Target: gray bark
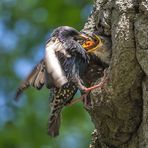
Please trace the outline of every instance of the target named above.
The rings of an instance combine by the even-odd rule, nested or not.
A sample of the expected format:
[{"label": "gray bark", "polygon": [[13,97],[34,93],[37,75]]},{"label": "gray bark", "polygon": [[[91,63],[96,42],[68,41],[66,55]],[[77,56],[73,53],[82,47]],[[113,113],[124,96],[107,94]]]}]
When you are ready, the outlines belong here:
[{"label": "gray bark", "polygon": [[[83,31],[89,33],[93,32],[97,32],[102,35],[111,37],[112,45],[112,56],[110,64],[109,77],[109,81],[103,90],[96,89],[91,92],[90,97],[93,102],[93,108],[88,111],[96,128],[97,133],[96,131],[93,135],[93,139],[91,147],[98,148],[108,148],[112,147],[123,148],[148,148],[148,80],[148,0],[96,0],[94,3],[93,11],[85,25]],[[93,81],[96,83],[101,80],[97,78]]]}]

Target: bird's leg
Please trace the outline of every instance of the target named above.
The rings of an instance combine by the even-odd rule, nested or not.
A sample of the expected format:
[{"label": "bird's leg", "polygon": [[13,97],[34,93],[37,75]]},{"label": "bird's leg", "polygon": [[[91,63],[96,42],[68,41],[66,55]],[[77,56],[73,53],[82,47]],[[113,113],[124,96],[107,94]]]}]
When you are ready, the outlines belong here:
[{"label": "bird's leg", "polygon": [[88,100],[87,102],[87,96],[89,92],[84,92],[85,89],[87,89],[83,84],[82,86],[83,81],[81,79],[77,78],[76,77],[75,82],[76,84],[81,91],[82,91],[83,95],[82,95],[78,98],[71,101],[70,103],[66,104],[66,106],[70,106],[75,104],[81,101],[83,101],[86,107],[88,103],[87,104]]},{"label": "bird's leg", "polygon": [[78,86],[79,90],[84,91],[86,90],[84,89],[88,89],[83,85],[83,80],[78,76],[76,77],[75,78],[75,84]]},{"label": "bird's leg", "polygon": [[70,103],[66,104],[66,106],[70,106],[75,104],[81,101],[83,101],[85,105],[86,103],[87,105],[87,97],[88,93],[86,93],[84,94],[78,98],[71,101]]},{"label": "bird's leg", "polygon": [[105,84],[108,80],[109,79],[108,76],[107,70],[104,70],[104,76],[101,78],[101,82],[98,84],[91,87],[87,88],[84,90],[83,90],[85,94],[83,95],[83,99],[84,107],[89,110],[91,107],[92,109],[92,104],[91,100],[88,96],[88,94],[89,94],[91,90],[98,88],[102,89],[103,88]]},{"label": "bird's leg", "polygon": [[83,85],[83,83],[82,79],[78,78],[76,78],[76,81],[77,85],[81,91],[82,94],[84,94],[80,97],[82,98],[77,101],[78,100],[74,100],[77,102],[81,100],[83,101],[85,108],[90,108],[91,107],[91,103],[88,99],[88,95],[90,91],[84,91],[88,89]]},{"label": "bird's leg", "polygon": [[70,106],[75,104],[83,100],[83,96],[80,97],[71,101],[70,103],[66,104],[66,106]]},{"label": "bird's leg", "polygon": [[88,88],[85,88],[84,92],[89,92],[94,89],[99,88],[103,88],[105,84],[108,80],[108,77],[107,72],[108,71],[104,70],[104,75],[101,79],[101,82],[98,84]]},{"label": "bird's leg", "polygon": [[98,84],[88,88],[83,85],[82,84],[82,80],[80,79],[76,79],[77,86],[78,86],[81,91],[82,89],[82,91],[84,94],[79,98],[72,101],[68,104],[66,105],[69,106],[70,106],[78,102],[83,101],[85,108],[89,109],[91,106],[91,102],[89,102],[88,97],[89,92],[94,89],[99,88],[103,88],[105,84],[108,80],[107,70],[104,70],[104,75],[101,79],[101,82]]},{"label": "bird's leg", "polygon": [[84,107],[89,110],[91,107],[92,109],[92,103],[90,98],[89,97],[89,93],[91,92],[86,92],[83,96],[83,101],[82,99]]}]

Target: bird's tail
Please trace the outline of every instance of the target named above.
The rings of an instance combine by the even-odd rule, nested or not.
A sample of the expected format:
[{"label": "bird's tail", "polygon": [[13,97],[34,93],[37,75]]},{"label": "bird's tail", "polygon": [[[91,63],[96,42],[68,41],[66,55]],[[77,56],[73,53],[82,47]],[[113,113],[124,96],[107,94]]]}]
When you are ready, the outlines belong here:
[{"label": "bird's tail", "polygon": [[60,121],[61,116],[60,118],[61,114],[59,113],[61,113],[61,109],[57,109],[57,111],[55,108],[53,111],[52,109],[50,116],[48,124],[48,135],[52,137],[55,137],[59,135],[60,124],[61,120]]}]

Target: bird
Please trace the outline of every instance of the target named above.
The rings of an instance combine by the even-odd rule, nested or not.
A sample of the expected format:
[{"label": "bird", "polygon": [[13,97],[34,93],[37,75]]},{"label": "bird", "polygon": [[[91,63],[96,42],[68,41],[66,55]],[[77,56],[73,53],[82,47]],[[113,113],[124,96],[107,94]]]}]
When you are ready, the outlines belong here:
[{"label": "bird", "polygon": [[71,103],[74,96],[78,89],[83,90],[88,90],[83,84],[84,83],[81,78],[85,75],[84,71],[85,73],[92,57],[94,61],[98,60],[94,60],[95,55],[93,53],[96,49],[101,48],[103,44],[102,44],[101,40],[98,36],[94,35],[90,36],[82,32],[82,34],[75,29],[71,27],[67,26],[60,26],[54,30],[49,39],[47,40],[45,50],[45,57],[38,63],[25,80],[21,83],[20,87],[18,87],[15,98],[17,101],[21,93],[31,85],[37,89],[41,89],[44,85],[51,90],[52,94],[50,105],[51,109],[50,110],[50,116],[48,122],[48,133],[51,137],[55,137],[59,135],[60,121],[60,114],[64,106]]},{"label": "bird", "polygon": [[71,27],[67,26],[60,26],[54,30],[49,39],[47,40],[45,50],[45,56],[35,67],[29,75],[21,84],[16,93],[16,99],[17,101],[22,92],[30,86],[32,86],[38,89],[41,89],[44,85],[51,90],[52,94],[51,105],[50,117],[48,123],[48,134],[53,137],[57,136],[59,134],[60,120],[60,113],[63,107],[64,106],[69,103],[73,98],[78,89],[82,89],[86,88],[82,85],[81,75],[82,75],[85,69],[85,68],[89,62],[89,58],[87,54],[85,49],[76,41],[79,40],[86,40],[87,36],[83,34],[82,34],[75,29]]}]

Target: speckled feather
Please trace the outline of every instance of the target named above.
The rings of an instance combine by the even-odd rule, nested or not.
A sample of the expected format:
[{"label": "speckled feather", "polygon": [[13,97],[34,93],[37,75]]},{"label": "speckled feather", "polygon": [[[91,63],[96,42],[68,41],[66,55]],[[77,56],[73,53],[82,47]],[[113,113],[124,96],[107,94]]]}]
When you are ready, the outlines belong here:
[{"label": "speckled feather", "polygon": [[50,106],[51,106],[50,115],[50,117],[48,123],[48,134],[53,137],[57,136],[59,134],[60,122],[60,113],[63,107],[68,104],[70,103],[78,89],[78,88],[73,82],[69,82],[67,83],[60,88],[55,88],[51,91],[54,93],[52,93],[53,95]]}]

